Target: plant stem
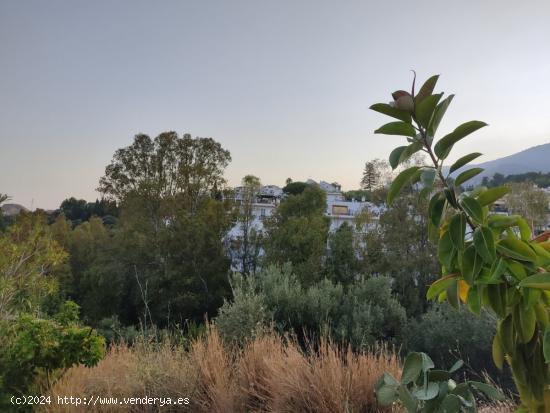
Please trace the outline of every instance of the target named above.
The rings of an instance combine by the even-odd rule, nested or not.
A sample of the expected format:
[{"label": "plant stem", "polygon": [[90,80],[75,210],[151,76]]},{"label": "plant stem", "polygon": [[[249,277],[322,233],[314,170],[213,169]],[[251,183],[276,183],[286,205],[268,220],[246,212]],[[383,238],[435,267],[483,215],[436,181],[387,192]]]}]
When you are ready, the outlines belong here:
[{"label": "plant stem", "polygon": [[[454,189],[449,185],[442,172],[441,166],[437,158],[433,152],[431,146],[428,144],[426,130],[419,124],[417,120],[413,118],[415,122],[416,122],[426,150],[432,161],[439,177],[444,187],[455,194],[456,198],[456,193]],[[476,227],[468,215],[457,201],[457,209],[463,213],[465,217],[467,222],[473,231]]]}]

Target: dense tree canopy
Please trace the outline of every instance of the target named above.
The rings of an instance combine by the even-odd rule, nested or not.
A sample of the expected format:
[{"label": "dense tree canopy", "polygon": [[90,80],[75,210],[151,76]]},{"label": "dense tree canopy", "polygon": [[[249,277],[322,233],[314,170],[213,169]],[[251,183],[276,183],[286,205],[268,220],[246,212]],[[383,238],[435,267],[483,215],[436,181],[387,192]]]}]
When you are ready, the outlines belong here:
[{"label": "dense tree canopy", "polygon": [[123,201],[131,194],[154,199],[173,197],[179,195],[190,201],[198,199],[202,196],[207,194],[211,195],[223,187],[226,182],[222,172],[231,160],[230,153],[217,142],[210,138],[193,138],[188,133],[179,138],[176,132],[165,132],[152,139],[148,136],[143,134],[136,135],[133,142],[130,146],[116,150],[111,163],[105,168],[105,174],[100,180],[99,191],[106,196],[119,201]]},{"label": "dense tree canopy", "polygon": [[305,284],[320,279],[322,275],[323,261],[326,251],[329,223],[324,214],[326,207],[326,193],[315,185],[307,185],[303,192],[297,195],[291,195],[284,199],[271,218],[266,221],[267,232],[266,249],[266,255],[268,263],[275,263],[281,265],[287,262],[292,263],[295,272]]}]

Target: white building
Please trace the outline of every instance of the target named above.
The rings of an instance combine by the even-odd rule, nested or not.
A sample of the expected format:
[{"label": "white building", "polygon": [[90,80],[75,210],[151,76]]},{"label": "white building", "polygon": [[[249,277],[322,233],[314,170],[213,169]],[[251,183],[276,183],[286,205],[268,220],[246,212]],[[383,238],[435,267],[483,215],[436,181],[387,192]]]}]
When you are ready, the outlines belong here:
[{"label": "white building", "polygon": [[[318,183],[308,179],[307,184],[318,185],[326,194],[326,205],[325,216],[329,218],[329,232],[334,233],[344,222],[359,232],[365,233],[377,225],[377,221],[387,208],[383,206],[378,206],[364,200],[346,200],[339,184],[322,181]],[[273,215],[275,210],[282,200],[287,196],[280,187],[273,185],[261,187],[252,204],[252,219],[249,228],[261,233],[264,229],[264,221]],[[241,243],[245,229],[242,223],[238,223],[230,230],[225,240],[232,263],[232,270],[241,272],[243,255]],[[243,202],[247,194],[244,187],[236,187],[234,194],[236,203]],[[368,218],[362,228],[357,228],[355,218],[365,210],[368,211]],[[258,250],[258,257],[264,254],[263,250]]]},{"label": "white building", "polygon": [[[308,180],[307,183],[317,185],[327,193],[327,201],[325,214],[330,220],[329,232],[334,232],[345,222],[354,227],[354,221],[357,215],[367,209],[369,213],[369,219],[371,224],[361,228],[361,232],[365,232],[378,221],[381,215],[385,210],[385,206],[378,206],[370,202],[364,200],[346,200],[341,190],[341,186],[335,182],[331,184],[324,181],[318,183],[312,180]],[[249,226],[259,232],[264,229],[264,220],[272,215],[275,209],[286,196],[280,187],[273,185],[262,186],[252,205],[252,213],[253,219]],[[237,240],[242,237],[243,232],[242,223],[237,223],[228,233],[228,240]],[[235,202],[242,202],[244,195],[244,187],[235,187]]]}]

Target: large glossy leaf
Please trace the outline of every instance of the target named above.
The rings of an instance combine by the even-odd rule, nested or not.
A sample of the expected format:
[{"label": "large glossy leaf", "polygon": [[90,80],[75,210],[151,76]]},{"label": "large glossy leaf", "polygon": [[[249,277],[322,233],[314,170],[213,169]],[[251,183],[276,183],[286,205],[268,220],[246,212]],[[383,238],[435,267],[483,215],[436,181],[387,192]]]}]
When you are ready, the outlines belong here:
[{"label": "large glossy leaf", "polygon": [[449,370],[449,374],[450,372],[451,374],[459,370],[464,364],[463,360],[457,360]]},{"label": "large glossy leaf", "polygon": [[413,394],[417,399],[422,400],[429,400],[433,399],[437,397],[439,393],[439,387],[438,383],[434,382],[429,382],[426,387],[427,388],[418,388]]},{"label": "large glossy leaf", "polygon": [[468,292],[470,288],[470,286],[464,279],[460,279],[457,281],[457,285],[458,295],[460,299],[463,303],[466,303],[467,301]]},{"label": "large glossy leaf", "polygon": [[415,116],[418,122],[424,127],[428,127],[429,123],[432,118],[435,108],[443,94],[436,94],[428,96],[419,103],[416,104],[415,111]]},{"label": "large glossy leaf", "polygon": [[455,281],[455,282],[448,287],[446,292],[446,296],[447,300],[453,307],[458,309],[459,307],[459,297],[458,282]]},{"label": "large glossy leaf", "polygon": [[404,384],[408,384],[414,382],[419,376],[423,369],[423,359],[421,353],[416,352],[412,352],[407,355],[404,363],[402,372],[401,383]]},{"label": "large glossy leaf", "polygon": [[400,162],[401,156],[403,152],[407,147],[408,146],[401,146],[397,147],[390,153],[389,160],[390,165],[394,171],[398,166]]},{"label": "large glossy leaf", "polygon": [[457,395],[451,394],[447,394],[441,403],[439,411],[444,412],[460,412],[461,405],[461,401],[459,397]]},{"label": "large glossy leaf", "polygon": [[469,381],[470,385],[477,390],[483,393],[489,398],[493,400],[499,401],[504,400],[505,397],[502,393],[492,386],[488,384],[480,382],[474,381]]},{"label": "large glossy leaf", "polygon": [[465,182],[483,172],[485,170],[482,168],[474,168],[467,170],[458,175],[456,179],[455,180],[455,184],[457,187],[461,185]]},{"label": "large glossy leaf", "polygon": [[402,403],[405,407],[409,413],[416,413],[417,409],[417,402],[412,395],[409,390],[405,385],[401,385],[398,390],[399,398]]},{"label": "large glossy leaf", "polygon": [[452,217],[449,226],[449,231],[454,247],[461,251],[464,247],[464,238],[466,230],[466,221],[465,217],[461,212]]},{"label": "large glossy leaf", "polygon": [[505,353],[513,356],[515,347],[514,344],[515,330],[514,332],[513,318],[511,314],[510,314],[499,323],[497,332],[498,334]]},{"label": "large glossy leaf", "polygon": [[534,335],[536,326],[536,314],[534,308],[532,307],[525,308],[521,305],[516,305],[514,309],[514,325],[518,333],[520,340],[524,343],[528,343]]},{"label": "large glossy leaf", "polygon": [[439,77],[439,75],[434,75],[425,81],[425,82],[422,86],[417,94],[416,93],[415,99],[417,103],[420,102],[432,94],[436,84]]},{"label": "large glossy leaf", "polygon": [[507,269],[507,265],[504,259],[502,258],[498,258],[498,260],[493,262],[491,269],[490,281],[496,283],[500,282],[502,276],[506,270]]},{"label": "large glossy leaf", "polygon": [[501,198],[509,192],[509,188],[503,187],[494,187],[496,188],[491,188],[481,193],[477,198],[478,202],[483,206],[491,204],[497,200]]},{"label": "large glossy leaf", "polygon": [[479,223],[483,223],[483,211],[481,206],[478,201],[471,197],[463,197],[460,202],[460,204],[467,214],[475,221]]},{"label": "large glossy leaf", "polygon": [[409,112],[394,107],[388,104],[384,103],[378,103],[371,106],[370,109],[389,116],[403,121],[409,123],[411,122],[411,116]]},{"label": "large glossy leaf", "polygon": [[488,223],[489,227],[497,229],[502,228],[508,228],[517,225],[517,216],[492,215],[491,214],[488,218]]},{"label": "large glossy leaf", "polygon": [[481,286],[477,285],[478,286],[471,287],[468,292],[467,303],[468,307],[474,314],[479,315],[481,310],[481,295],[480,290]]},{"label": "large glossy leaf", "polygon": [[432,283],[428,289],[426,296],[428,300],[434,299],[436,297],[441,293],[447,289],[456,279],[456,275],[449,275],[439,279]]},{"label": "large glossy leaf", "polygon": [[517,224],[519,228],[520,232],[521,239],[524,241],[528,241],[532,238],[532,233],[531,228],[525,219],[521,217],[518,217],[518,221]]},{"label": "large glossy leaf", "polygon": [[505,287],[503,288],[503,284],[490,284],[486,286],[486,298],[488,302],[490,308],[500,317],[504,317],[506,312],[506,300],[505,302],[506,292]]},{"label": "large glossy leaf", "polygon": [[550,325],[545,328],[543,339],[543,353],[544,355],[545,363],[550,364]]},{"label": "large glossy leaf", "polygon": [[433,118],[428,130],[428,136],[432,139],[435,134],[440,123],[447,109],[455,95],[451,95],[439,103],[434,111]]},{"label": "large glossy leaf", "polygon": [[476,249],[474,245],[470,245],[464,252],[462,256],[462,274],[464,279],[470,286],[474,284],[474,280],[478,275],[481,270],[483,264],[483,260],[480,255],[477,254]]},{"label": "large glossy leaf", "polygon": [[457,209],[458,205],[455,192],[454,189],[445,188],[444,191],[445,196],[450,205]]},{"label": "large glossy leaf", "polygon": [[404,122],[389,122],[378,129],[373,133],[378,134],[395,135],[415,137],[416,136],[416,132],[414,128],[411,124]]},{"label": "large glossy leaf", "polygon": [[475,229],[473,238],[476,251],[483,259],[487,263],[491,264],[495,257],[495,246],[493,234],[489,228],[485,227],[479,227]]},{"label": "large glossy leaf", "polygon": [[483,127],[487,125],[486,123],[479,121],[471,121],[463,124],[457,127],[454,131],[440,139],[436,144],[434,148],[434,151],[437,157],[441,159],[445,159],[448,155],[454,144],[470,134]]},{"label": "large glossy leaf", "polygon": [[431,222],[435,227],[439,226],[443,212],[446,200],[444,195],[441,193],[436,193],[431,199],[429,204],[428,211],[429,218]]},{"label": "large glossy leaf", "polygon": [[455,255],[456,254],[456,250],[452,241],[451,236],[449,231],[445,231],[441,237],[438,244],[438,255],[439,259],[444,266],[449,269],[452,267],[452,263]]},{"label": "large glossy leaf", "polygon": [[409,159],[412,155],[419,151],[423,148],[423,144],[419,141],[415,141],[409,145],[401,152],[399,160],[399,164],[404,162]]},{"label": "large glossy leaf", "polygon": [[550,290],[550,272],[544,272],[542,273],[538,273],[534,275],[525,278],[518,284],[522,287],[541,289],[546,290]]},{"label": "large glossy leaf", "polygon": [[435,367],[435,365],[433,361],[427,354],[422,352],[421,354],[420,352],[422,359],[422,370],[423,372],[427,372],[430,368],[431,369]]},{"label": "large glossy leaf", "polygon": [[396,401],[398,396],[397,391],[398,388],[399,387],[385,384],[383,384],[377,388],[376,388],[375,392],[378,403],[383,406],[386,406],[390,405]]},{"label": "large glossy leaf", "polygon": [[474,153],[471,153],[460,158],[454,163],[450,166],[449,172],[452,173],[460,168],[483,154],[476,152]]},{"label": "large glossy leaf", "polygon": [[524,242],[516,238],[512,237],[508,237],[501,240],[497,243],[497,249],[501,254],[517,260],[532,262],[534,262],[537,260],[537,256],[533,250]]},{"label": "large glossy leaf", "polygon": [[387,198],[387,202],[390,206],[392,204],[395,198],[401,191],[403,187],[409,183],[412,183],[412,179],[418,172],[420,168],[417,166],[413,166],[403,171],[396,177],[392,183],[388,192]]},{"label": "large glossy leaf", "polygon": [[498,334],[495,334],[492,345],[492,355],[493,361],[499,370],[502,370],[504,362],[504,351]]}]

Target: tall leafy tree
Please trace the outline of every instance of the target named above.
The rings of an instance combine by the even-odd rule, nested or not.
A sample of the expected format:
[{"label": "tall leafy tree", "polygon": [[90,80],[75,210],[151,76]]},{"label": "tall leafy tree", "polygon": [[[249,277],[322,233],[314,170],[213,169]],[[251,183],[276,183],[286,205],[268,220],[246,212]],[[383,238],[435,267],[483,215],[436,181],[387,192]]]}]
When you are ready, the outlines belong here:
[{"label": "tall leafy tree", "polygon": [[524,182],[519,183],[514,182],[506,185],[510,190],[506,197],[506,204],[510,212],[514,214],[520,214],[527,220],[531,227],[533,232],[545,227],[550,218],[548,208],[550,199],[546,192],[532,184],[534,183]]},{"label": "tall leafy tree", "polygon": [[237,224],[241,235],[236,239],[232,240],[231,251],[243,274],[255,274],[257,269],[262,246],[263,235],[263,231],[259,226],[255,224],[254,205],[257,201],[257,197],[261,188],[261,182],[258,177],[251,175],[246,175],[242,180],[241,192],[237,207]]},{"label": "tall leafy tree", "polygon": [[140,196],[150,201],[172,198],[178,195],[193,206],[205,195],[210,196],[221,190],[226,182],[223,173],[225,168],[231,160],[230,153],[217,142],[211,138],[193,138],[188,133],[179,138],[176,132],[165,132],[152,139],[148,136],[143,134],[136,135],[133,143],[129,146],[116,151],[110,164],[106,167],[105,174],[100,180],[99,191],[106,196],[122,202],[131,194]]},{"label": "tall leafy tree", "polygon": [[326,261],[327,276],[331,279],[344,285],[350,284],[359,270],[359,264],[356,252],[355,236],[353,227],[344,222],[334,233],[329,236],[329,248]]},{"label": "tall leafy tree", "polygon": [[326,207],[326,193],[316,185],[307,185],[303,192],[297,195],[289,195],[279,206],[272,217],[266,223],[267,230],[266,251],[266,257],[268,262],[277,264],[292,263],[294,271],[303,283],[308,284],[322,278],[323,270],[323,261],[326,253],[329,221],[324,215]]},{"label": "tall leafy tree", "polygon": [[425,217],[427,206],[425,201],[419,196],[419,192],[409,188],[410,194],[398,200],[376,220],[369,220],[370,230],[363,237],[363,243],[360,249],[362,272],[369,274],[378,274],[390,276],[393,280],[392,287],[402,304],[406,309],[409,317],[417,317],[426,311],[428,304],[425,295],[430,284],[438,278],[439,270],[435,244],[428,239],[428,223]]},{"label": "tall leafy tree", "polygon": [[229,289],[227,278],[229,261],[224,252],[222,240],[232,221],[231,206],[221,195],[225,185],[224,170],[231,159],[229,152],[211,138],[193,138],[189,135],[178,136],[175,132],[165,132],[153,139],[146,135],[137,135],[130,146],[117,150],[100,181],[99,189],[106,198],[116,200],[121,210],[113,241],[117,244],[118,253],[116,267],[121,273],[125,292],[120,298],[132,304],[126,310],[127,318],[134,321],[138,318],[160,324],[192,318],[202,320],[205,313],[214,313]]}]

